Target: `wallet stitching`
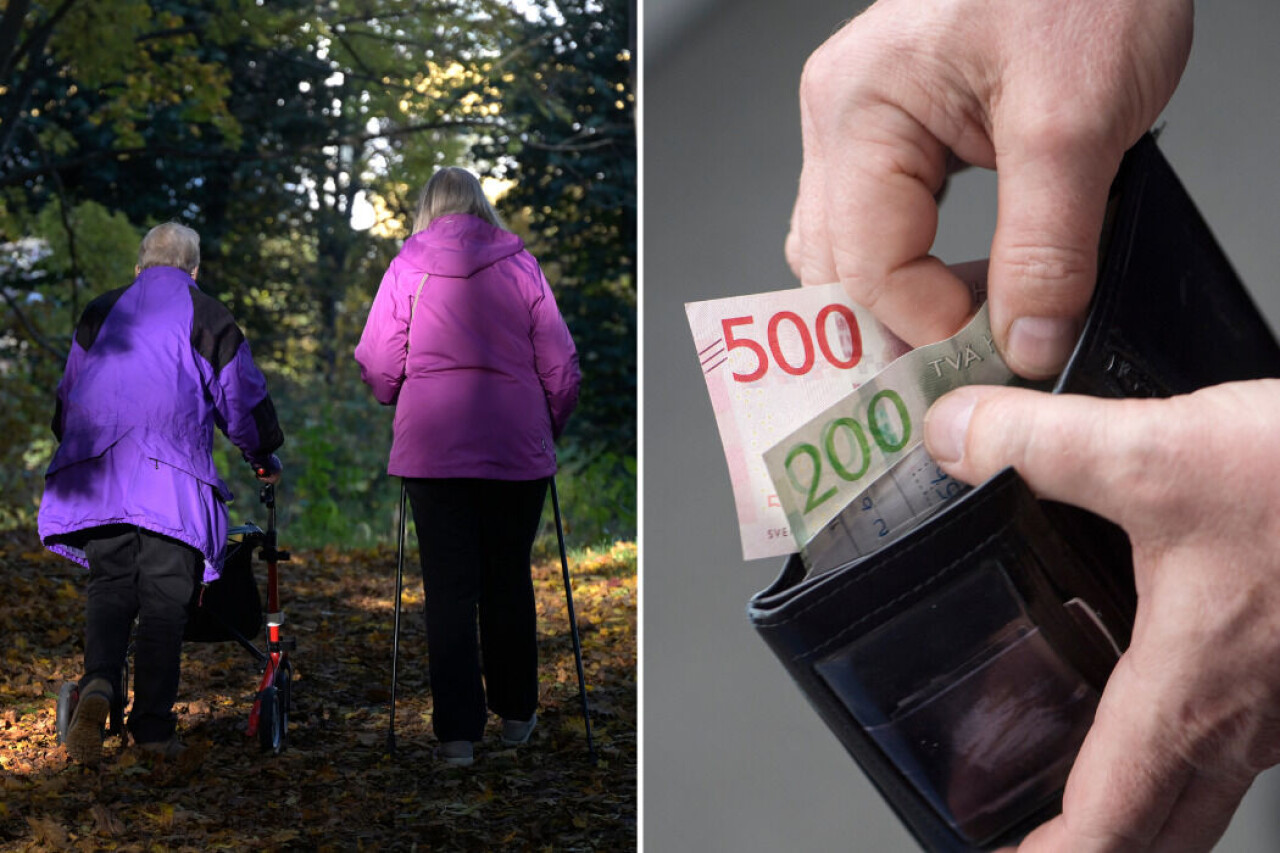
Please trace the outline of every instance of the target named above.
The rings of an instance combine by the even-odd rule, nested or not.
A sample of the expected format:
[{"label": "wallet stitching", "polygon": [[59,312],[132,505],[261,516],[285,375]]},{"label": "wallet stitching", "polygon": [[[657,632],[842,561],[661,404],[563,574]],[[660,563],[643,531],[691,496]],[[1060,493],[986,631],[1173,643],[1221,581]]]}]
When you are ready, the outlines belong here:
[{"label": "wallet stitching", "polygon": [[995,540],[1003,536],[1012,523],[1007,521],[999,529],[948,564],[913,587],[865,614],[849,624],[820,644],[794,657],[793,661],[799,662],[807,659],[811,659],[825,652],[827,648],[841,641],[850,633],[863,623],[905,599],[915,596],[922,589],[935,584],[945,576],[953,572],[957,566],[966,561],[976,553],[986,548]]},{"label": "wallet stitching", "polygon": [[[1003,493],[1002,489],[986,496],[986,500],[969,505],[968,511],[950,518],[948,523],[921,535],[918,541],[910,542],[893,558],[877,566],[871,567],[835,585],[828,591],[776,622],[761,620],[757,623],[760,628],[772,628],[785,626],[809,611],[851,587],[887,569],[915,550],[927,545],[933,539],[942,535],[971,515],[986,509],[989,503]],[[946,572],[957,562],[964,559],[1006,531],[1012,525],[1012,520],[1006,520],[993,534],[941,571]],[[929,579],[921,583],[930,583]]]}]

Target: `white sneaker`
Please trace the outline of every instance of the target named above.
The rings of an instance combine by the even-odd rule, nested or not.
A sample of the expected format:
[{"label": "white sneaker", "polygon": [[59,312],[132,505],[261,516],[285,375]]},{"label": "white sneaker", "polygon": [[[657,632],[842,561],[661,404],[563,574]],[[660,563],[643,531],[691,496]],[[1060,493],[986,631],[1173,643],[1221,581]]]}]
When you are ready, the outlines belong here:
[{"label": "white sneaker", "polygon": [[457,766],[470,766],[474,760],[474,747],[471,741],[456,741],[442,742],[437,751],[438,757],[447,763]]},{"label": "white sneaker", "polygon": [[509,720],[503,719],[501,740],[504,745],[514,746],[526,743],[529,739],[537,721],[537,715],[535,712],[528,721]]}]

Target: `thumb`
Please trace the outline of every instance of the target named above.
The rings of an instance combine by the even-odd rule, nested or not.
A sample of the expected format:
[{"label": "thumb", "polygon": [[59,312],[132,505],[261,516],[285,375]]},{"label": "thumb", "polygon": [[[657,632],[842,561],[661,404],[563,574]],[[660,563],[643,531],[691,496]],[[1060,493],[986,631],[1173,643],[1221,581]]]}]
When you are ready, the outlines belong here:
[{"label": "thumb", "polygon": [[968,483],[979,483],[1011,465],[1040,497],[1081,506],[1123,525],[1127,508],[1133,508],[1134,483],[1139,482],[1153,434],[1157,434],[1161,401],[1104,399],[1073,395],[1055,395],[1018,388],[971,386],[958,389],[940,398],[926,414],[923,429],[925,447],[948,474]]},{"label": "thumb", "polygon": [[1052,377],[1062,370],[1075,343],[1095,284],[1098,247],[1110,184],[1119,166],[1119,156],[1109,157],[1099,153],[1103,146],[1056,142],[1050,151],[1004,151],[998,161],[998,217],[992,248],[989,281],[991,321],[996,342],[1010,367],[1021,376],[1038,379]]}]

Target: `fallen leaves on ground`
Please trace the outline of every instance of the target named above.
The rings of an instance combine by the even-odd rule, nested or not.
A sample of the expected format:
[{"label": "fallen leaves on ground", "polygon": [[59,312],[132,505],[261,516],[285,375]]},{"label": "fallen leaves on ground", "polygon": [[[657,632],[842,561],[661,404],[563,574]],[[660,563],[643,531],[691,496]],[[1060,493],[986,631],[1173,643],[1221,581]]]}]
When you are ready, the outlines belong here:
[{"label": "fallen leaves on ground", "polygon": [[101,764],[89,769],[70,762],[56,738],[55,701],[62,682],[79,679],[82,658],[84,572],[40,549],[33,539],[0,538],[0,775],[0,850],[628,850],[636,847],[636,555],[631,542],[584,554],[571,565],[596,750],[595,763],[588,756],[559,560],[534,567],[540,639],[540,720],[527,746],[503,748],[494,718],[470,768],[453,768],[434,759],[420,574],[407,568],[402,613],[394,758],[387,755],[392,620],[395,577],[394,550],[301,552],[280,568],[285,637],[297,638],[288,749],[280,755],[265,753],[244,733],[260,670],[252,658],[235,643],[186,644],[178,705],[180,732],[191,749],[178,762],[152,762],[109,737]]}]

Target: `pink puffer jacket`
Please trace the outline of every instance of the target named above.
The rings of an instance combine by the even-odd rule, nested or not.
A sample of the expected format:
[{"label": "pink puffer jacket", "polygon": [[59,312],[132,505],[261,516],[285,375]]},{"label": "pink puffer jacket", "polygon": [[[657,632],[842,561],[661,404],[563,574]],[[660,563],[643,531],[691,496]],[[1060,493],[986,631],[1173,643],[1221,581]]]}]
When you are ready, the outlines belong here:
[{"label": "pink puffer jacket", "polygon": [[580,378],[576,350],[544,275],[519,237],[468,214],[439,217],[427,229],[410,237],[383,277],[354,356],[379,403],[397,405],[388,473],[397,476],[443,478],[447,476],[527,481],[556,473],[554,439],[560,435],[577,401]]}]

